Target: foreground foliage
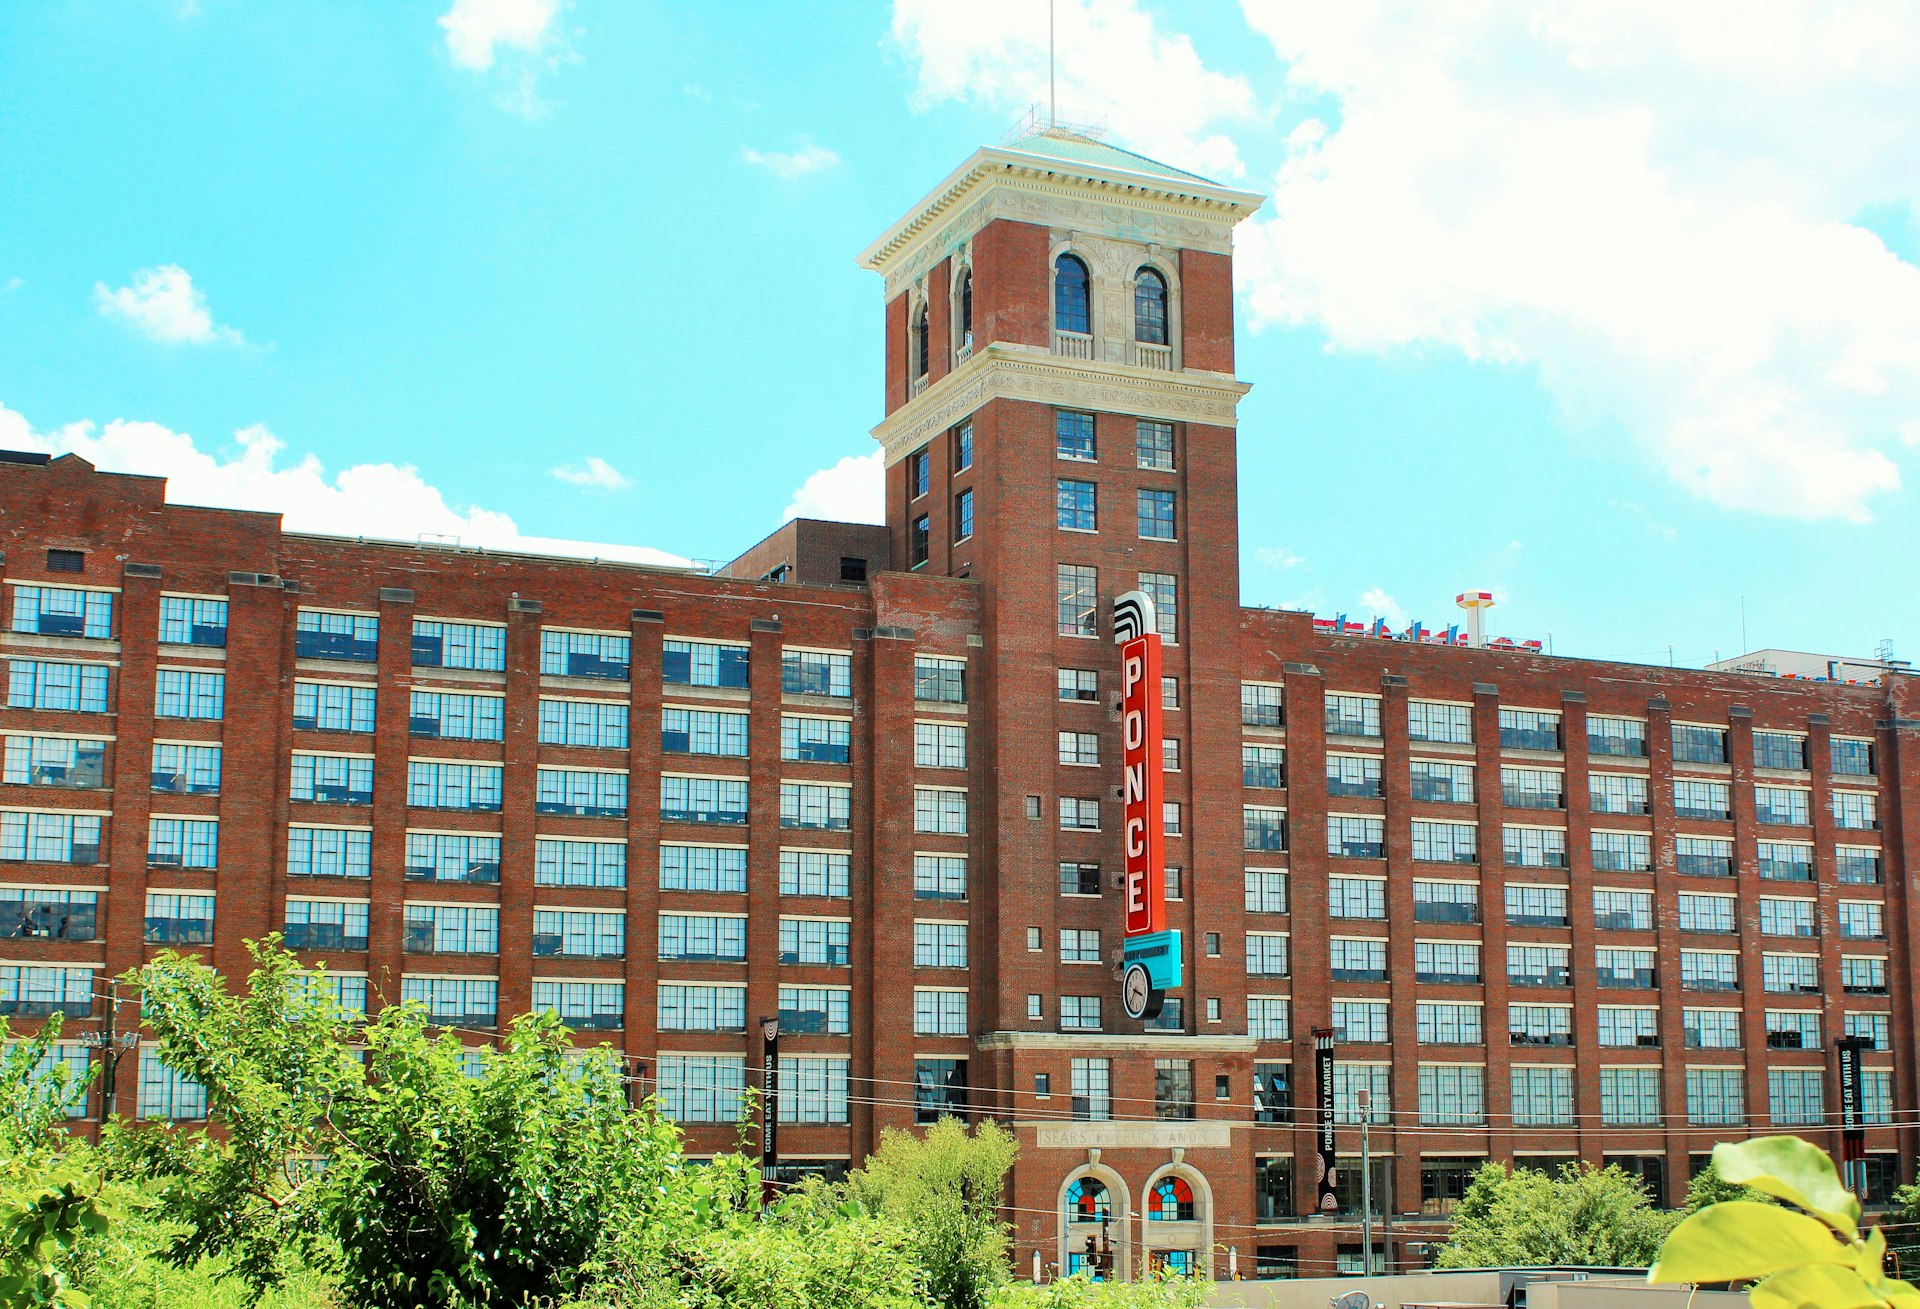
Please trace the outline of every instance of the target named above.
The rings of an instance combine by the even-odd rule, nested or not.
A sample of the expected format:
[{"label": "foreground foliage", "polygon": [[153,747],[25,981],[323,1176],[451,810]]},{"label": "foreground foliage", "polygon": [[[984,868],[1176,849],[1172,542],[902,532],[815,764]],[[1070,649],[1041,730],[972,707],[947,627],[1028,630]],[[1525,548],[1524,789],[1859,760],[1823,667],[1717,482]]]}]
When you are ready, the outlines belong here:
[{"label": "foreground foliage", "polygon": [[1822,1150],[1798,1138],[1782,1136],[1719,1144],[1714,1151],[1714,1167],[1729,1184],[1749,1186],[1785,1204],[1766,1204],[1743,1200],[1721,1201],[1687,1217],[1667,1240],[1648,1278],[1653,1283],[1709,1283],[1756,1280],[1750,1292],[1754,1309],[1920,1309],[1920,1289],[1885,1275],[1886,1240],[1879,1227],[1862,1233],[1860,1203],[1842,1183],[1831,1159]]},{"label": "foreground foliage", "polygon": [[1438,1256],[1439,1268],[1571,1265],[1643,1268],[1652,1262],[1676,1217],[1655,1208],[1641,1182],[1618,1167],[1568,1163],[1556,1174],[1490,1162],[1479,1169],[1455,1212],[1453,1226]]}]

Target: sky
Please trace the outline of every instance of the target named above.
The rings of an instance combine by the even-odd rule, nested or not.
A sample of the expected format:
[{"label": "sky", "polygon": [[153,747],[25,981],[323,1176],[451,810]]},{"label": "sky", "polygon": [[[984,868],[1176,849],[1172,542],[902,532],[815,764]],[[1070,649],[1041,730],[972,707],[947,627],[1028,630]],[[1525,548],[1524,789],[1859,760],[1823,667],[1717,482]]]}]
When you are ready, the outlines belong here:
[{"label": "sky", "polygon": [[[793,514],[878,519],[882,287],[854,256],[978,146],[1000,142],[1047,93],[1047,7],[1039,0],[652,3],[643,0],[13,0],[0,6],[0,448],[78,452],[105,468],[170,475],[173,500],[281,510],[290,528],[654,560],[730,558]],[[1920,543],[1920,219],[1920,9],[1887,4],[1628,1],[1056,0],[1058,114],[1126,147],[1271,198],[1238,232],[1241,501],[1243,602],[1446,626],[1459,590],[1495,592],[1490,629],[1574,655],[1695,664],[1765,646],[1920,658],[1920,625],[1903,583]]]}]

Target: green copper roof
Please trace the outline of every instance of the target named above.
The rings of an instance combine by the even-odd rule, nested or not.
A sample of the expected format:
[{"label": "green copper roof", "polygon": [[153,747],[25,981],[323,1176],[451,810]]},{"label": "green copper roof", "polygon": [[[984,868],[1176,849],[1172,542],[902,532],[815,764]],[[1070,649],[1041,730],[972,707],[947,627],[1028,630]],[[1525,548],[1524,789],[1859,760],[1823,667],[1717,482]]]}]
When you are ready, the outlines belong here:
[{"label": "green copper roof", "polygon": [[1219,185],[1210,180],[1064,129],[1056,128],[1029,134],[1006,148],[1020,152],[1103,168],[1155,177],[1181,180],[1211,186]]}]

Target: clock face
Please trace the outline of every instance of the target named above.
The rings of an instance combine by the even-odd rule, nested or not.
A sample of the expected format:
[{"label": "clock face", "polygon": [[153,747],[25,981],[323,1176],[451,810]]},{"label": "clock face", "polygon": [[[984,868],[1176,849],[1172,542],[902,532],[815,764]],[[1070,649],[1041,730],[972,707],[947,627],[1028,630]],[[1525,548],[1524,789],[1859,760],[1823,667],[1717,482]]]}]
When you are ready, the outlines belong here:
[{"label": "clock face", "polygon": [[1145,966],[1135,965],[1126,970],[1123,985],[1123,1003],[1129,1016],[1137,1019],[1145,1017],[1153,994],[1151,982]]}]

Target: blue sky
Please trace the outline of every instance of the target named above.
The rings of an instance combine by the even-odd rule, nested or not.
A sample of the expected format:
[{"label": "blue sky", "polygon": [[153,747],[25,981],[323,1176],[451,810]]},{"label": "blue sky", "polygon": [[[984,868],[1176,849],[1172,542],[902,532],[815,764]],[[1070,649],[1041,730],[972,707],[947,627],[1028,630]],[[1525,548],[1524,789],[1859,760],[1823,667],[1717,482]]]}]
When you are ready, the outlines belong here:
[{"label": "blue sky", "polygon": [[[0,7],[0,445],[79,450],[107,466],[173,474],[176,498],[280,509],[305,528],[510,544],[563,537],[721,560],[763,535],[789,509],[858,515],[876,504],[870,426],[880,417],[880,284],[853,256],[977,145],[998,141],[1045,88],[1045,9],[1035,1],[692,5],[582,0],[379,0],[321,5],[239,0],[21,0]],[[1769,12],[1625,2],[1556,8],[1408,4],[1389,22],[1350,5],[1059,0],[1061,117],[1102,123],[1112,141],[1276,197],[1242,232],[1241,301],[1243,600],[1446,624],[1455,591],[1486,586],[1502,597],[1492,627],[1572,654],[1705,662],[1747,644],[1920,655],[1920,630],[1898,580],[1920,540],[1910,491],[1920,424],[1920,280],[1911,203],[1920,169],[1920,32],[1904,14],[1831,5]]]}]

